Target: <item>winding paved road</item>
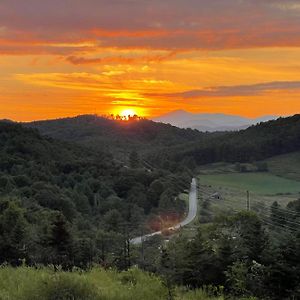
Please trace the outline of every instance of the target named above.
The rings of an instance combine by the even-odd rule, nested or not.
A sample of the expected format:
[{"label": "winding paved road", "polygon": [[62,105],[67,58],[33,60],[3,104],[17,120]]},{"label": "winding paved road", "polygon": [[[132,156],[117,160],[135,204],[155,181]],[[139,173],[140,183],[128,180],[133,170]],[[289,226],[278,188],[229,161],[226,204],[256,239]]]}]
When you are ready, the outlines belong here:
[{"label": "winding paved road", "polygon": [[[197,187],[197,183],[195,178],[193,178],[192,181],[189,196],[189,210],[188,215],[185,220],[184,220],[178,224],[167,229],[171,230],[175,230],[185,226],[192,222],[195,218],[197,214]],[[160,235],[162,234],[161,230],[153,233],[134,238],[134,239],[130,240],[130,243],[136,245],[140,244],[147,239],[156,235]]]}]

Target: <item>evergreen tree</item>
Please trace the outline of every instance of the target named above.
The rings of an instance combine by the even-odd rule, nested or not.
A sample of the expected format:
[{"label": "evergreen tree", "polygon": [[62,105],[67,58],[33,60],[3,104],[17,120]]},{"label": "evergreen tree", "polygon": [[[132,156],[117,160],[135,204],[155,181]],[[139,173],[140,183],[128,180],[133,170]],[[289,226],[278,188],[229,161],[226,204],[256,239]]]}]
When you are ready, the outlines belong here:
[{"label": "evergreen tree", "polygon": [[62,214],[58,214],[52,224],[51,228],[49,244],[53,251],[53,255],[52,260],[56,265],[60,265],[66,268],[70,265],[72,257],[72,237],[66,220]]},{"label": "evergreen tree", "polygon": [[236,258],[241,260],[250,262],[254,260],[260,262],[262,258],[264,251],[268,245],[269,241],[268,237],[263,229],[262,224],[260,220],[254,213],[250,212],[242,212],[233,217],[233,221],[232,225],[236,231],[235,241],[237,248],[235,252]]},{"label": "evergreen tree", "polygon": [[174,292],[173,277],[173,269],[174,265],[172,260],[171,257],[170,253],[169,253],[167,248],[162,248],[162,251],[160,261],[160,271],[163,276],[164,280],[164,283],[167,288],[168,292],[168,295],[167,300],[173,300],[174,298]]},{"label": "evergreen tree", "polygon": [[9,199],[0,200],[0,263],[6,262],[15,265],[19,264],[22,259],[26,258],[26,236],[28,225],[25,219],[24,214],[24,210],[15,202]]}]

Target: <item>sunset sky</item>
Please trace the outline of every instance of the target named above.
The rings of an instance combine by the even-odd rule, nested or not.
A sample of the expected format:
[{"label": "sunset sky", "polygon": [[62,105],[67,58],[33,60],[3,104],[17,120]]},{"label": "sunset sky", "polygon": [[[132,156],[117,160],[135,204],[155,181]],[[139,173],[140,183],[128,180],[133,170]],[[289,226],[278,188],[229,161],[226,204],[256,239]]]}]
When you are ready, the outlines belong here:
[{"label": "sunset sky", "polygon": [[62,117],[90,113],[119,113],[125,109],[134,109],[138,114],[150,117],[181,108],[191,112],[218,112],[254,117],[262,115],[288,115],[300,112],[300,1],[276,0],[88,0],[0,0],[0,117],[21,121]]}]

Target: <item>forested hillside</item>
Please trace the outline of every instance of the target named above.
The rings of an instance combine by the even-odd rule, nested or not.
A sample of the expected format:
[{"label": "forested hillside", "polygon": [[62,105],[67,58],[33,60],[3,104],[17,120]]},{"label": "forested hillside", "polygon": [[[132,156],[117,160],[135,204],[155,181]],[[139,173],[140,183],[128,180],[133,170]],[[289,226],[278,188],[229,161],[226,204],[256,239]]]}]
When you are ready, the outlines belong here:
[{"label": "forested hillside", "polygon": [[114,153],[123,161],[127,161],[131,151],[138,151],[142,158],[152,164],[172,171],[176,171],[184,166],[192,168],[197,164],[198,165],[222,161],[227,162],[250,162],[265,159],[277,155],[300,150],[300,115],[286,118],[280,118],[276,120],[258,124],[247,129],[236,132],[204,133],[190,129],[181,129],[168,125],[145,120],[129,122],[119,122],[95,116],[83,116],[58,120],[37,122],[31,123],[26,125],[37,129],[42,133],[58,139],[76,142],[98,150],[107,150]]},{"label": "forested hillside", "polygon": [[206,134],[201,141],[193,141],[187,144],[179,144],[178,146],[170,147],[165,151],[155,152],[149,155],[148,160],[156,163],[160,165],[170,166],[174,166],[174,163],[188,160],[192,160],[198,165],[200,165],[217,162],[250,162],[262,160],[273,156],[300,150],[300,114],[295,116],[286,118],[280,118],[277,120],[259,124],[238,132],[214,134]]},{"label": "forested hillside", "polygon": [[184,212],[185,203],[175,197],[181,191],[189,186],[190,178],[188,173],[172,174],[162,170],[150,171],[139,166],[138,157],[132,156],[132,167],[127,167],[115,162],[112,155],[102,152],[43,137],[36,130],[24,128],[20,125],[0,122],[0,247],[0,263],[4,261],[19,264],[22,258],[31,263],[61,263],[73,265],[84,265],[96,260],[106,263],[115,262],[120,265],[126,264],[126,256],[123,252],[124,244],[138,230],[139,226],[155,215],[166,211],[179,215]]},{"label": "forested hillside", "polygon": [[104,150],[114,153],[120,160],[125,161],[131,151],[136,150],[143,153],[164,147],[168,147],[201,139],[205,135],[195,130],[189,129],[180,129],[170,125],[159,123],[144,119],[137,121],[117,121],[94,115],[85,115],[77,117],[46,121],[41,121],[24,124],[24,125],[38,129],[41,134],[50,136],[59,139],[78,143],[87,147],[102,151]]}]

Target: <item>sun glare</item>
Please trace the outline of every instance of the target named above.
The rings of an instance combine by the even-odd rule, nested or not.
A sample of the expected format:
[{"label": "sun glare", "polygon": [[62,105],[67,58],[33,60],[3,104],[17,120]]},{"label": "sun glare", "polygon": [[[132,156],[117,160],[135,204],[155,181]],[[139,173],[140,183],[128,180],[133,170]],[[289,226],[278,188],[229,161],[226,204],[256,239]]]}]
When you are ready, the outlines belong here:
[{"label": "sun glare", "polygon": [[121,117],[125,117],[128,118],[130,116],[131,117],[135,115],[136,115],[138,114],[134,111],[136,110],[130,109],[126,109],[122,111],[121,111],[120,115]]},{"label": "sun glare", "polygon": [[135,108],[127,107],[125,108],[120,108],[115,110],[110,116],[110,118],[121,121],[133,121],[140,120],[143,118],[144,114],[142,109],[138,108]]}]

